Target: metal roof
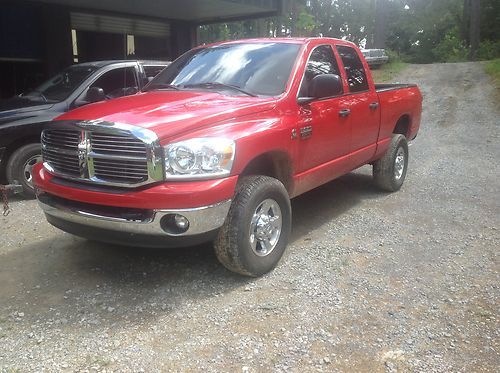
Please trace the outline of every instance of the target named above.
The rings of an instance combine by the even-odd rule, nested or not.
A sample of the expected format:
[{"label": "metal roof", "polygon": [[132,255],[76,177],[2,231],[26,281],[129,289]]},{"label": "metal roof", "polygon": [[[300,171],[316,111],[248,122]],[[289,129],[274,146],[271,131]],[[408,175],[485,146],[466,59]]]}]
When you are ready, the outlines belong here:
[{"label": "metal roof", "polygon": [[279,14],[281,10],[283,0],[167,0],[108,0],[104,1],[100,0],[35,0],[35,1],[65,5],[77,10],[94,10],[108,12],[120,13],[139,17],[143,16],[173,20],[179,20],[188,21],[199,24],[263,16],[271,16]]}]

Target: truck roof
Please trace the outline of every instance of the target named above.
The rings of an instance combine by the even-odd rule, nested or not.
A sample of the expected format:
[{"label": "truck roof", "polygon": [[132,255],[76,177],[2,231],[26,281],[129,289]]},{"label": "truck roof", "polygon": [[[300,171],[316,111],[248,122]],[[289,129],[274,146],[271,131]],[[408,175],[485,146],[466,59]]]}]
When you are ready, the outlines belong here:
[{"label": "truck roof", "polygon": [[258,43],[267,42],[282,43],[301,44],[305,44],[311,42],[330,42],[334,41],[337,43],[359,47],[357,45],[351,42],[342,39],[325,37],[281,37],[279,38],[252,38],[246,39],[230,40],[219,42],[211,43],[198,46],[201,47],[210,47],[219,45],[223,45],[245,43]]},{"label": "truck roof", "polygon": [[165,61],[143,60],[103,60],[101,61],[96,61],[86,62],[78,64],[80,66],[90,66],[100,68],[114,64],[123,63],[139,63],[145,65],[163,65],[167,66],[170,62],[169,61]]}]

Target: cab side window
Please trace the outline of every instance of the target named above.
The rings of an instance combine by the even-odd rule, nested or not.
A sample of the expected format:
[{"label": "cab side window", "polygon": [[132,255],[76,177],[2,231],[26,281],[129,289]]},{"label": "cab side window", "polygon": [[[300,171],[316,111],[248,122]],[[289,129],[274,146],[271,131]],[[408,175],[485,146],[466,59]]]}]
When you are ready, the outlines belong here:
[{"label": "cab side window", "polygon": [[144,65],[143,67],[147,78],[153,78],[161,72],[166,66],[160,65]]},{"label": "cab side window", "polygon": [[312,80],[315,76],[325,74],[331,74],[340,75],[339,68],[337,63],[331,46],[327,45],[322,45],[315,48],[312,52],[307,63],[302,83],[299,92],[299,97],[308,97],[309,88]]},{"label": "cab side window", "polygon": [[126,68],[119,68],[105,73],[92,84],[91,87],[98,87],[103,89],[105,94],[109,98],[114,98],[129,95],[133,91],[137,92],[138,86],[136,79],[135,68],[133,67],[128,67]]},{"label": "cab side window", "polygon": [[144,78],[143,85],[147,84],[167,66],[164,65],[143,65],[144,74]]},{"label": "cab side window", "polygon": [[361,61],[355,49],[345,46],[337,46],[337,50],[341,58],[346,74],[350,92],[353,93],[357,92],[368,91],[369,88],[365,70]]}]

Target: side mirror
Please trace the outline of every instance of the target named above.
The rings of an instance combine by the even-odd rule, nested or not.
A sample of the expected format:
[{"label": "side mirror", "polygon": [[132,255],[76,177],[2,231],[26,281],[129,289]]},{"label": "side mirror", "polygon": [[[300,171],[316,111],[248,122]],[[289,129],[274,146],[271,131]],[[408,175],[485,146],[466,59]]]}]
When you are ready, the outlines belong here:
[{"label": "side mirror", "polygon": [[343,85],[341,77],[337,75],[333,74],[322,74],[314,77],[309,84],[308,95],[307,97],[299,97],[297,101],[299,105],[303,105],[308,104],[314,100],[324,98],[337,96],[343,93]]},{"label": "side mirror", "polygon": [[89,103],[93,103],[105,100],[106,97],[103,89],[99,87],[91,87],[88,91],[86,95],[86,99]]},{"label": "side mirror", "polygon": [[343,86],[341,77],[337,75],[333,74],[323,74],[315,76],[312,80],[311,85],[309,91],[309,96],[316,98],[316,99],[337,96],[343,93]]}]

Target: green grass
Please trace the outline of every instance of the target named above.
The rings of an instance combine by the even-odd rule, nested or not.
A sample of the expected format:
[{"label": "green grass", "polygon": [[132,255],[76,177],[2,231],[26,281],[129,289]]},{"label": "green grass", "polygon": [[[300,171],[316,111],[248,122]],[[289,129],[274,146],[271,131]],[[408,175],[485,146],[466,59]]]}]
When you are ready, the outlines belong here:
[{"label": "green grass", "polygon": [[485,65],[485,69],[486,73],[490,75],[497,89],[500,89],[500,58],[499,58],[492,60],[488,61]]},{"label": "green grass", "polygon": [[392,61],[385,64],[380,67],[381,68],[371,70],[373,78],[375,83],[385,83],[392,82],[397,75],[409,65],[403,61],[395,60],[397,61]]}]

